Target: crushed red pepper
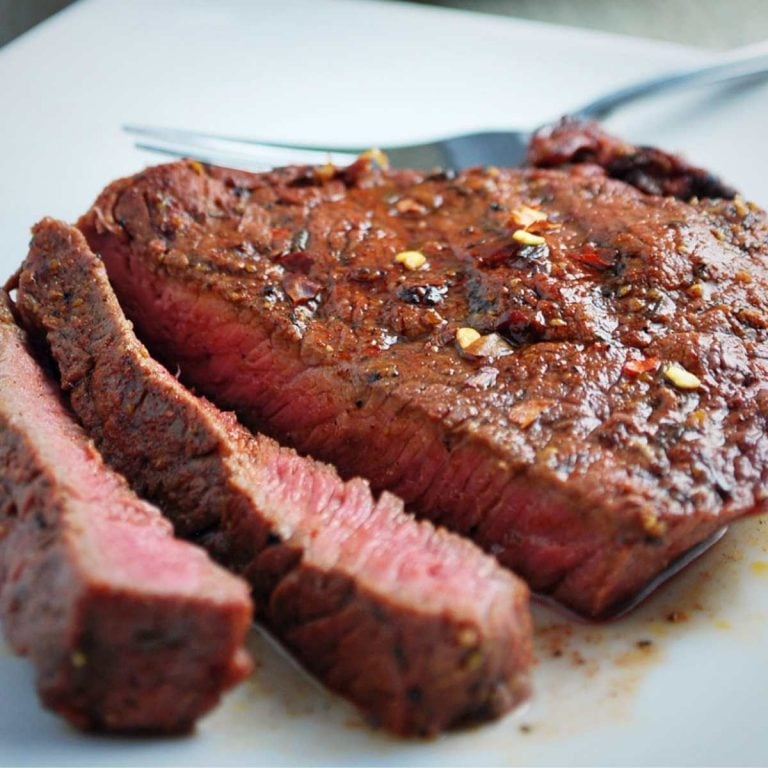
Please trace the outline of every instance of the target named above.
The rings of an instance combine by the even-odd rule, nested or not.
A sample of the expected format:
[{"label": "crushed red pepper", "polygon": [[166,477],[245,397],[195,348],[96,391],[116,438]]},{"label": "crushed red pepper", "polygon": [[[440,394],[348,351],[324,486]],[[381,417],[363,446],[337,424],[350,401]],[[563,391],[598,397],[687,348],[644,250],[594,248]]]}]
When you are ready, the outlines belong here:
[{"label": "crushed red pepper", "polygon": [[640,358],[628,361],[624,364],[623,369],[624,374],[630,376],[638,376],[644,373],[653,372],[659,369],[660,361],[657,357],[649,357],[647,358]]}]

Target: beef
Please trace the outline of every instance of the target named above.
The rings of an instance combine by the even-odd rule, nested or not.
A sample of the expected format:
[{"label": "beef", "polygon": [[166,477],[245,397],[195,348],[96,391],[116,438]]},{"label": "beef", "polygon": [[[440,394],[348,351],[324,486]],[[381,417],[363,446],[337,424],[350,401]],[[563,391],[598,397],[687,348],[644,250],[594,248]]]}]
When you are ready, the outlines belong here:
[{"label": "beef", "polygon": [[565,118],[558,123],[542,128],[534,135],[529,148],[527,160],[530,166],[552,168],[576,164],[597,164],[611,177],[622,180],[648,194],[670,196],[687,201],[695,197],[733,199],[736,195],[736,191],[709,172],[690,164],[680,157],[654,147],[636,146],[605,133],[598,123],[578,121],[570,118]]},{"label": "beef", "polygon": [[135,497],[123,479],[104,466],[95,448],[62,405],[57,390],[33,360],[21,331],[15,326],[5,293],[0,297],[0,610],[5,636],[17,653],[28,655],[36,669],[39,694],[44,704],[80,728],[116,731],[184,732],[219,700],[221,693],[246,675],[251,667],[242,645],[250,622],[251,605],[246,584],[213,564],[202,550],[173,538],[170,525],[155,508]]},{"label": "beef", "polygon": [[765,508],[768,473],[768,320],[768,231],[765,214],[739,198],[687,202],[644,193],[592,163],[557,169],[472,168],[461,173],[387,172],[362,159],[347,169],[292,167],[258,175],[184,162],[156,167],[110,185],[79,225],[104,260],[117,294],[147,344],[185,380],[251,425],[337,466],[345,476],[361,475],[399,495],[416,512],[473,538],[534,588],[589,616],[613,614],[729,521]]},{"label": "beef", "polygon": [[374,721],[398,733],[430,734],[447,727],[500,715],[527,695],[531,632],[527,587],[468,541],[405,514],[400,500],[386,493],[376,500],[363,480],[341,481],[333,468],[303,458],[266,437],[254,436],[232,418],[191,394],[138,343],[111,290],[103,264],[91,253],[79,231],[48,219],[35,227],[30,252],[19,277],[18,307],[27,324],[48,343],[76,413],[108,460],[125,473],[140,492],[160,502],[179,530],[202,541],[219,560],[250,580],[260,619],[327,685],[352,700]]}]

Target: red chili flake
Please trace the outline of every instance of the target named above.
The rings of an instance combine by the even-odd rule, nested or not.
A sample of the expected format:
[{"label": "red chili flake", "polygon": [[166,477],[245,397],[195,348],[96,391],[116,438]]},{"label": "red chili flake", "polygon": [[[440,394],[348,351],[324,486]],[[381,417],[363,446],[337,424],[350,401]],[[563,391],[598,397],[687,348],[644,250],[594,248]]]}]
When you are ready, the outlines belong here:
[{"label": "red chili flake", "polygon": [[301,304],[306,303],[319,295],[323,286],[319,283],[301,274],[293,273],[288,273],[283,277],[282,284],[285,291],[295,304]]},{"label": "red chili flake", "polygon": [[490,241],[479,243],[470,247],[469,250],[474,259],[484,266],[491,268],[496,268],[508,262],[517,257],[523,247],[515,241],[510,241],[505,238],[496,238]]},{"label": "red chili flake", "polygon": [[599,270],[605,270],[614,266],[615,254],[609,249],[590,246],[585,246],[580,249],[569,254],[573,259],[588,267]]},{"label": "red chili flake", "polygon": [[624,375],[634,376],[638,376],[643,373],[655,371],[659,366],[660,362],[657,357],[650,357],[646,358],[640,358],[632,360],[626,362],[623,368]]},{"label": "red chili flake", "polygon": [[300,273],[306,275],[310,272],[315,260],[312,254],[306,251],[292,251],[278,256],[278,263],[289,272]]}]

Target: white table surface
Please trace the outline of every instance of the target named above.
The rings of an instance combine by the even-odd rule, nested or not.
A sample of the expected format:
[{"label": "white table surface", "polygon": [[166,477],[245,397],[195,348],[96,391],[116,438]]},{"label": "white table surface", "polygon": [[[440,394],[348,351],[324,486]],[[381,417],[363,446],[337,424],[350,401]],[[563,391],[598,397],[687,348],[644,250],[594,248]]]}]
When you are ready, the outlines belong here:
[{"label": "white table surface", "polygon": [[[9,275],[24,256],[30,226],[44,214],[72,220],[86,209],[106,182],[158,160],[134,149],[120,124],[144,122],[276,139],[384,144],[482,128],[538,125],[617,84],[703,59],[708,54],[684,47],[423,7],[342,0],[269,2],[178,0],[84,0],[0,51],[0,274]],[[768,682],[768,584],[752,564],[767,559],[768,538],[758,521],[751,521],[629,620],[604,628],[578,627],[537,608],[539,663],[535,673],[536,694],[528,709],[489,727],[425,744],[395,741],[357,724],[351,713],[299,675],[261,641],[254,641],[262,669],[189,739],[146,741],[82,737],[40,710],[32,689],[29,665],[0,649],[0,764],[403,764],[765,764],[768,760],[763,713]],[[768,205],[764,127],[768,122],[768,86],[673,96],[621,114],[608,123],[628,138],[679,150],[724,175],[752,198]],[[554,661],[549,652],[557,632],[565,637],[566,656]],[[665,615],[682,606],[690,620],[668,627]],[[636,640],[653,637],[653,654],[637,656]]]}]

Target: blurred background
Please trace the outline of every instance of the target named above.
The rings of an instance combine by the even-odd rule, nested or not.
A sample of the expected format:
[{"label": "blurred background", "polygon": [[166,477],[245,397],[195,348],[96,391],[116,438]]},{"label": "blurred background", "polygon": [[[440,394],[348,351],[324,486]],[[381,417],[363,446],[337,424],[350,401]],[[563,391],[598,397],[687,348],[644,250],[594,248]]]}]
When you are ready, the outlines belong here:
[{"label": "blurred background", "polygon": [[0,0],[0,47],[54,13],[71,4],[72,0]]},{"label": "blurred background", "polygon": [[[422,4],[449,7],[595,29],[617,33],[635,35],[714,49],[725,49],[768,39],[768,0],[415,0]],[[0,0],[0,47],[54,13],[71,4],[73,0]]]}]

